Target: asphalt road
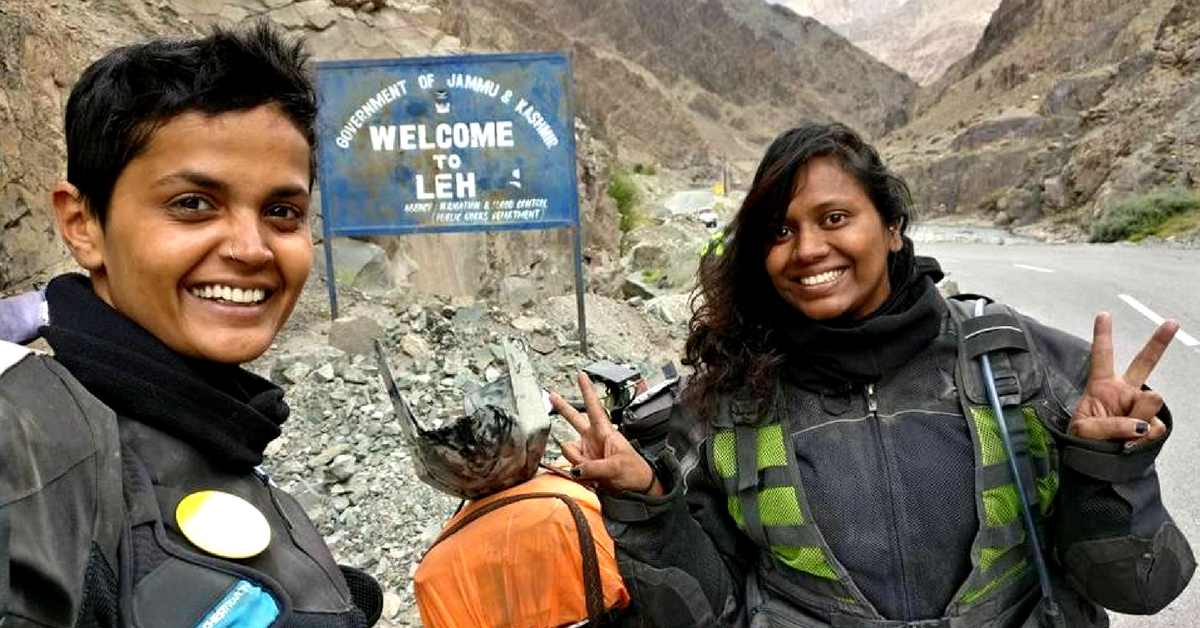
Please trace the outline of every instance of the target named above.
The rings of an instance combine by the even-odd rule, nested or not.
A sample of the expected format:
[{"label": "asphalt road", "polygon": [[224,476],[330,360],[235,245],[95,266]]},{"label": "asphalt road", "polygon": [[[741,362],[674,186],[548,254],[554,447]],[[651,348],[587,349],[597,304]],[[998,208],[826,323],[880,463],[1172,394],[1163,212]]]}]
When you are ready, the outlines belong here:
[{"label": "asphalt road", "polygon": [[[1150,378],[1149,385],[1162,392],[1176,421],[1173,434],[1159,458],[1158,469],[1165,505],[1200,555],[1200,356],[1200,250],[1121,245],[980,244],[922,241],[918,232],[917,253],[936,257],[962,292],[986,294],[1048,324],[1090,340],[1095,313],[1104,310],[1113,313],[1116,366],[1122,371],[1158,324],[1152,318],[1172,318],[1182,323],[1182,330]],[[1200,624],[1200,584],[1194,583],[1162,613],[1151,617],[1114,616],[1114,628],[1191,628]]]}]

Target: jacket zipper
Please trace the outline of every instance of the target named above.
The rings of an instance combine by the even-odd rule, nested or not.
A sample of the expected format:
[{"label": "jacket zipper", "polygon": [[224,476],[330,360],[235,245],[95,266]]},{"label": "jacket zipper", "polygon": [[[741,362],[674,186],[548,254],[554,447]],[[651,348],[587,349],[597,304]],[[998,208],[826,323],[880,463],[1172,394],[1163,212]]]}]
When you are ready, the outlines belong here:
[{"label": "jacket zipper", "polygon": [[[878,408],[875,386],[872,382],[865,385],[865,396],[873,430],[875,435],[879,458],[887,482],[886,489],[891,522],[897,521],[896,498],[893,488],[895,479],[893,470],[889,461],[881,427],[879,423]],[[899,535],[898,524],[892,523],[890,532],[893,547],[896,548],[897,564],[901,581],[900,585],[905,612],[909,612],[908,588],[903,555],[899,550],[901,546]]]},{"label": "jacket zipper", "polygon": [[275,509],[290,530],[295,528],[290,518],[282,507],[277,498],[273,489],[270,477],[258,467],[254,467],[253,471],[255,475],[262,482]]}]

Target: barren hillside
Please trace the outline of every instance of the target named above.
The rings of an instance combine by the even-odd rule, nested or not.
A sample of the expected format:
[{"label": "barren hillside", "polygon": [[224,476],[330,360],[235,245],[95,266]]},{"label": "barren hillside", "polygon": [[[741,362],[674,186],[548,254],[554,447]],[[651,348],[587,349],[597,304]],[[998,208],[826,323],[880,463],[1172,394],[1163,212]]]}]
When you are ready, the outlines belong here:
[{"label": "barren hillside", "polygon": [[[807,119],[843,119],[876,136],[905,122],[917,86],[816,22],[753,0],[596,0],[585,2],[546,0],[93,0],[86,2],[5,0],[0,5],[0,226],[0,290],[14,289],[42,280],[66,266],[66,257],[52,230],[46,191],[63,172],[62,106],[75,78],[87,63],[109,48],[153,36],[198,34],[213,24],[231,25],[264,18],[307,39],[318,60],[455,54],[474,51],[565,50],[572,52],[581,140],[580,190],[586,247],[600,258],[615,254],[619,239],[614,208],[604,200],[609,164],[656,163],[659,167],[688,169],[709,182],[724,160],[744,175],[776,132]],[[409,278],[424,289],[454,294],[471,294],[486,289],[494,265],[529,266],[558,256],[566,240],[553,232],[410,237],[390,245],[395,263],[415,272]]]},{"label": "barren hillside", "polygon": [[783,4],[799,14],[814,17],[888,65],[905,73],[922,85],[933,83],[950,65],[972,52],[1000,0],[885,0],[878,2],[857,2],[853,0],[783,0]]},{"label": "barren hillside", "polygon": [[877,15],[893,10],[904,4],[908,0],[876,0],[872,1],[850,0],[767,0],[768,2],[783,4],[798,14],[812,17],[831,27],[858,21],[868,20]]},{"label": "barren hillside", "polygon": [[501,50],[563,48],[572,50],[582,117],[617,144],[622,161],[663,160],[669,165],[714,164],[723,156],[751,167],[769,140],[781,130],[807,119],[843,119],[875,137],[904,123],[916,87],[911,81],[875,60],[817,22],[755,0],[592,0],[586,3],[557,0],[462,0],[458,4],[466,17],[456,22],[469,25],[470,33],[454,32],[471,46]]},{"label": "barren hillside", "polygon": [[948,71],[944,78],[923,92],[916,120],[886,139],[886,152],[908,174],[925,207],[935,213],[983,210],[1001,224],[1023,224],[1047,218],[1067,236],[1079,235],[1101,211],[1122,199],[1164,188],[1194,188],[1200,177],[1200,149],[1192,140],[1200,129],[1200,84],[1195,73],[1200,66],[1200,3],[1193,0],[1155,0],[1138,4],[1117,0],[1003,0],[975,51]]}]

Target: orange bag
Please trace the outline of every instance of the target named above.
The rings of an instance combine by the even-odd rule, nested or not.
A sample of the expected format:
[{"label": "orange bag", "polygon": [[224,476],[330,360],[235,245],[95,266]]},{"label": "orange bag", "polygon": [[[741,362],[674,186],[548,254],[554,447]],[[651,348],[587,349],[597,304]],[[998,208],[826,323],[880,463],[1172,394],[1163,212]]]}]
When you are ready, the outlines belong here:
[{"label": "orange bag", "polygon": [[604,527],[598,498],[592,491],[571,480],[551,473],[543,473],[524,483],[469,504],[449,521],[419,565],[414,577],[415,595],[425,628],[553,628],[578,624],[628,606],[630,597],[617,568],[614,544]]}]

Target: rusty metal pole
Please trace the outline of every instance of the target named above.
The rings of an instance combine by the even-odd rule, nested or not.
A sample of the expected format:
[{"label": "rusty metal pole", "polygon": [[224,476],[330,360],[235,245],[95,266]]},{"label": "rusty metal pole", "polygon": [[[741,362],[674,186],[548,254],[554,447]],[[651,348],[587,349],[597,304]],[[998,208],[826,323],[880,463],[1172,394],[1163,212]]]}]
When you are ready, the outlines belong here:
[{"label": "rusty metal pole", "polygon": [[586,355],[588,348],[586,334],[586,320],[582,263],[581,225],[577,224],[572,228],[574,237],[574,257],[575,281],[580,347],[580,352]]}]

